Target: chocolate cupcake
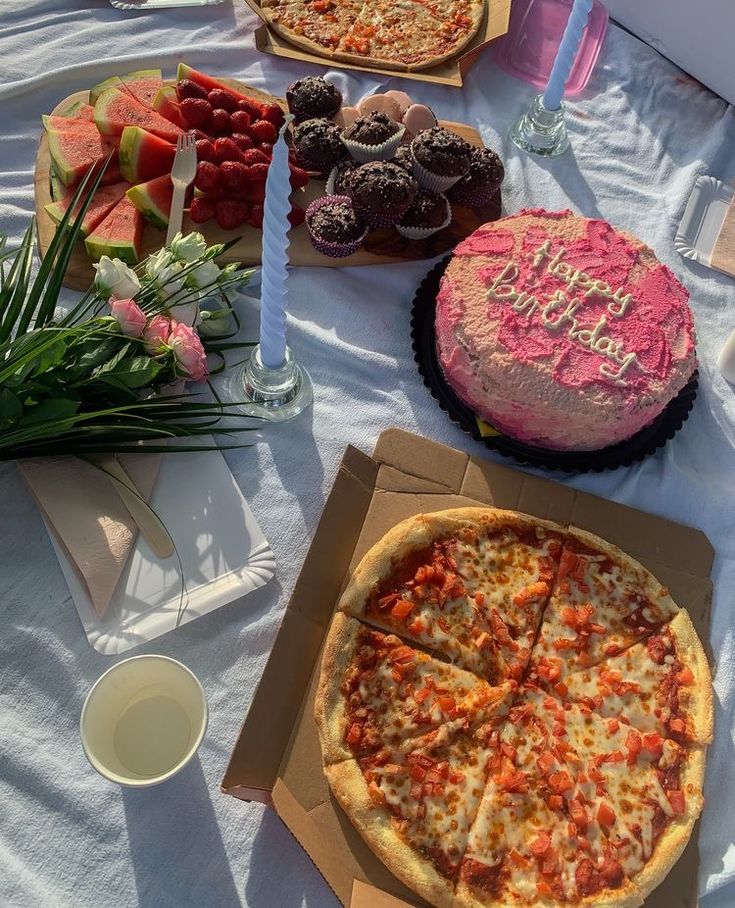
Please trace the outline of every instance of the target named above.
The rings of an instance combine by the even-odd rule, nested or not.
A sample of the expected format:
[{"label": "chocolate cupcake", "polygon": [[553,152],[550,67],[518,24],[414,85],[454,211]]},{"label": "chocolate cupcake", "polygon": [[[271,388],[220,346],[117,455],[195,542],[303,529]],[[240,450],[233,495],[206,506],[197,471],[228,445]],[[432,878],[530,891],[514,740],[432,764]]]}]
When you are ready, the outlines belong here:
[{"label": "chocolate cupcake", "polygon": [[346,194],[346,181],[348,174],[359,166],[356,162],[350,159],[347,159],[340,162],[333,168],[328,177],[325,186],[327,195],[342,195]]},{"label": "chocolate cupcake", "polygon": [[471,146],[457,134],[441,127],[435,127],[421,131],[411,144],[413,163],[413,175],[423,187],[439,192],[445,191],[462,177],[469,170],[472,150]]},{"label": "chocolate cupcake", "polygon": [[373,161],[360,166],[346,176],[345,181],[346,192],[353,201],[357,215],[371,227],[393,226],[399,221],[412,202],[418,188],[416,182],[407,172],[397,165],[384,161]]},{"label": "chocolate cupcake", "polygon": [[342,140],[353,159],[362,163],[377,160],[387,160],[392,158],[405,131],[405,127],[391,119],[386,113],[376,111],[357,118],[342,134]]},{"label": "chocolate cupcake", "polygon": [[298,162],[305,168],[310,171],[325,175],[340,161],[347,157],[347,150],[341,140],[341,131],[339,127],[326,118],[319,118],[306,120],[294,129],[293,138],[293,143]]},{"label": "chocolate cupcake", "polygon": [[460,180],[451,187],[447,193],[450,200],[459,204],[474,206],[488,204],[499,188],[504,177],[504,166],[498,155],[490,149],[484,148],[473,148],[469,170]]},{"label": "chocolate cupcake", "polygon": [[318,76],[308,76],[293,83],[287,87],[286,98],[289,110],[294,116],[297,123],[314,118],[332,118],[340,108],[342,103],[342,95],[335,85]]},{"label": "chocolate cupcake", "polygon": [[326,195],[312,202],[306,210],[305,220],[313,246],[324,255],[332,257],[346,257],[359,249],[366,236],[367,229],[364,223],[359,220],[349,196],[340,195]]},{"label": "chocolate cupcake", "polygon": [[401,167],[410,174],[412,174],[413,161],[410,144],[400,144],[390,162]]},{"label": "chocolate cupcake", "polygon": [[423,188],[419,188],[410,206],[401,218],[396,228],[399,233],[409,239],[423,239],[448,226],[452,218],[452,211],[446,196]]}]

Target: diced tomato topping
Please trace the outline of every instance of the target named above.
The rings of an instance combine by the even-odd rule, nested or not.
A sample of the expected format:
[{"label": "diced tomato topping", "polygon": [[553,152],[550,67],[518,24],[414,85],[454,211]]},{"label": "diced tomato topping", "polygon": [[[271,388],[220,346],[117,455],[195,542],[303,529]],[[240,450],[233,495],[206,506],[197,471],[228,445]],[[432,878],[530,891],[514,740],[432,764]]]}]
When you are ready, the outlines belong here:
[{"label": "diced tomato topping", "polygon": [[415,701],[420,704],[422,703],[430,696],[431,692],[428,687],[423,687],[415,692],[413,696]]},{"label": "diced tomato topping", "polygon": [[558,810],[562,808],[564,803],[564,798],[560,795],[553,794],[548,797],[547,802],[550,809],[554,810]]},{"label": "diced tomato topping", "polygon": [[517,752],[516,748],[509,744],[502,742],[500,745],[501,752],[512,761],[516,759]]},{"label": "diced tomato topping", "polygon": [[616,818],[616,814],[606,802],[602,801],[598,808],[597,815],[597,819],[601,826],[609,829],[615,822]]},{"label": "diced tomato topping", "polygon": [[362,732],[362,726],[358,723],[353,723],[350,727],[346,735],[346,742],[349,744],[357,744],[360,740]]},{"label": "diced tomato topping", "polygon": [[601,763],[614,763],[623,762],[627,759],[622,751],[615,751],[608,753],[604,754],[599,758]]},{"label": "diced tomato topping", "polygon": [[574,785],[573,781],[568,772],[564,771],[553,773],[548,777],[548,784],[550,789],[557,794],[561,794],[572,789]]},{"label": "diced tomato topping", "polygon": [[391,616],[397,620],[402,620],[406,618],[414,608],[414,604],[406,599],[399,599],[398,601],[391,610]]},{"label": "diced tomato topping", "polygon": [[650,656],[653,661],[658,664],[662,664],[668,652],[668,647],[664,638],[659,635],[652,635],[646,639],[646,646]]},{"label": "diced tomato topping", "polygon": [[549,773],[553,768],[556,762],[554,757],[549,751],[543,751],[537,759],[537,765],[541,773],[545,775]]},{"label": "diced tomato topping", "polygon": [[672,732],[680,735],[684,734],[686,730],[686,726],[684,720],[678,717],[674,717],[669,720],[669,727]]},{"label": "diced tomato topping", "polygon": [[411,798],[416,799],[416,800],[421,798],[423,793],[423,786],[421,783],[417,783],[412,785],[409,793]]},{"label": "diced tomato topping", "polygon": [[425,626],[423,621],[419,618],[415,618],[407,624],[407,628],[410,633],[416,636],[421,635],[425,630]]},{"label": "diced tomato topping", "polygon": [[667,796],[674,813],[681,816],[685,811],[685,799],[683,790],[674,789],[667,792]]},{"label": "diced tomato topping", "polygon": [[652,760],[657,760],[662,756],[663,750],[663,740],[657,733],[650,733],[642,735],[641,755]]},{"label": "diced tomato topping", "polygon": [[548,583],[541,580],[528,585],[523,588],[514,596],[513,601],[515,605],[522,606],[544,599],[548,596],[550,589]]},{"label": "diced tomato topping", "polygon": [[572,574],[576,566],[577,560],[577,555],[569,550],[565,549],[562,553],[559,566],[558,577],[560,580],[568,575]]},{"label": "diced tomato topping", "polygon": [[547,583],[553,580],[554,572],[554,561],[549,557],[543,556],[539,558],[539,580],[547,582]]},{"label": "diced tomato topping", "polygon": [[485,600],[485,595],[482,591],[477,591],[474,596],[474,600],[478,607],[483,607]]},{"label": "diced tomato topping", "polygon": [[530,843],[530,850],[537,855],[542,855],[552,846],[551,838],[546,833],[542,832]]},{"label": "diced tomato topping", "polygon": [[616,719],[612,718],[608,720],[608,728],[610,732],[614,734],[618,731],[620,727],[620,722]]},{"label": "diced tomato topping", "polygon": [[519,770],[514,771],[510,771],[502,775],[498,780],[498,784],[506,791],[510,793],[524,793],[528,792],[528,780],[525,774]]},{"label": "diced tomato topping", "polygon": [[617,888],[622,884],[624,877],[624,872],[622,866],[619,862],[608,856],[604,858],[599,870],[600,877],[604,882],[605,886],[611,888]]},{"label": "diced tomato topping", "polygon": [[552,683],[558,680],[561,676],[561,672],[562,664],[561,660],[553,658],[542,657],[539,661],[536,667],[537,674],[542,678]]},{"label": "diced tomato topping", "polygon": [[568,693],[568,688],[566,684],[560,681],[553,685],[554,691],[562,698],[566,697]]},{"label": "diced tomato topping", "polygon": [[551,888],[547,882],[543,880],[537,880],[536,885],[537,892],[540,896],[547,897],[551,897],[553,893]]},{"label": "diced tomato topping", "polygon": [[586,811],[577,798],[570,800],[569,805],[570,815],[572,820],[580,831],[584,831],[587,827],[589,823],[589,818]]},{"label": "diced tomato topping", "polygon": [[395,648],[391,653],[391,661],[395,663],[401,663],[413,660],[415,656],[415,652],[410,646],[402,645]]},{"label": "diced tomato topping", "polygon": [[508,854],[509,859],[519,867],[524,867],[528,866],[528,862],[515,848],[511,848]]},{"label": "diced tomato topping", "polygon": [[415,762],[410,769],[410,777],[415,781],[419,782],[423,782],[427,774],[427,770],[422,766]]},{"label": "diced tomato topping", "polygon": [[694,683],[695,677],[690,667],[685,665],[676,675],[676,679],[678,683],[685,685],[690,685]]},{"label": "diced tomato topping", "polygon": [[633,765],[636,761],[639,754],[642,748],[642,741],[641,737],[638,733],[631,729],[628,733],[625,741],[625,745],[628,750],[628,765]]},{"label": "diced tomato topping", "polygon": [[399,593],[395,592],[378,599],[377,606],[381,609],[387,609],[391,607],[401,598]]}]

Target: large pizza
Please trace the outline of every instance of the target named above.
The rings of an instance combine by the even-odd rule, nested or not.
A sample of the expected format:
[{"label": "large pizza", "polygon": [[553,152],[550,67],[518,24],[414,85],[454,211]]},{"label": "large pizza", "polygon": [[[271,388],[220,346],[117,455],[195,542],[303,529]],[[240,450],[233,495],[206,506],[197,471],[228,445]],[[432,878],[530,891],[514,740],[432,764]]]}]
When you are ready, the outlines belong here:
[{"label": "large pizza", "polygon": [[261,12],[271,28],[290,42],[313,53],[338,61],[402,71],[414,71],[434,66],[455,55],[467,45],[478,31],[485,15],[485,0],[261,0]]},{"label": "large pizza", "polygon": [[346,589],[325,644],[315,708],[326,776],[338,801],[370,847],[394,874],[434,906],[637,906],[666,875],[686,845],[701,807],[706,745],[713,735],[712,688],[706,656],[689,616],[647,570],[616,547],[589,533],[506,510],[467,508],[416,516],[399,524],[366,554]]}]

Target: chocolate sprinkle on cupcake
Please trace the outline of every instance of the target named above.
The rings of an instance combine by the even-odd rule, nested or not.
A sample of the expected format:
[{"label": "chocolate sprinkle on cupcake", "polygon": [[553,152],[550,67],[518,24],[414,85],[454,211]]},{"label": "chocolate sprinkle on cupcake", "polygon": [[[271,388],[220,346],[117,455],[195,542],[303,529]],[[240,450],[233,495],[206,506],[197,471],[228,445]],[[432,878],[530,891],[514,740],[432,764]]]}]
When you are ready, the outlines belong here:
[{"label": "chocolate sprinkle on cupcake", "polygon": [[334,116],[340,108],[342,103],[342,95],[336,86],[321,77],[315,76],[309,76],[292,83],[286,91],[286,99],[290,111],[294,116],[297,122],[313,118],[325,117],[329,118]]},{"label": "chocolate sprinkle on cupcake", "polygon": [[360,144],[374,146],[382,144],[396,134],[400,129],[399,124],[392,120],[384,112],[375,112],[359,117],[344,131],[344,137]]},{"label": "chocolate sprinkle on cupcake", "polygon": [[410,174],[412,173],[412,155],[409,143],[399,146],[391,162],[401,167]]},{"label": "chocolate sprinkle on cupcake", "polygon": [[413,141],[411,147],[415,160],[430,173],[445,177],[460,177],[466,173],[469,168],[471,160],[471,146],[457,134],[441,127],[435,127],[422,131]]},{"label": "chocolate sprinkle on cupcake", "polygon": [[447,218],[447,198],[441,194],[423,188],[419,188],[410,206],[399,221],[401,225],[419,228],[439,228]]},{"label": "chocolate sprinkle on cupcake", "polygon": [[473,148],[470,166],[466,174],[449,189],[448,194],[450,199],[466,204],[484,204],[490,200],[500,186],[504,177],[504,166],[498,155],[490,149]]},{"label": "chocolate sprinkle on cupcake", "polygon": [[345,179],[346,191],[355,204],[358,214],[372,226],[389,226],[396,223],[412,202],[418,188],[414,179],[399,166],[386,161],[374,161],[363,165],[348,174]]},{"label": "chocolate sprinkle on cupcake", "polygon": [[329,242],[341,243],[352,242],[360,237],[364,232],[364,226],[359,221],[352,205],[347,202],[336,202],[322,207],[310,218],[309,227],[314,234]]},{"label": "chocolate sprinkle on cupcake", "polygon": [[327,118],[305,120],[294,129],[293,141],[299,162],[307,169],[321,173],[327,173],[337,163],[347,157],[347,150],[341,140],[341,129]]}]

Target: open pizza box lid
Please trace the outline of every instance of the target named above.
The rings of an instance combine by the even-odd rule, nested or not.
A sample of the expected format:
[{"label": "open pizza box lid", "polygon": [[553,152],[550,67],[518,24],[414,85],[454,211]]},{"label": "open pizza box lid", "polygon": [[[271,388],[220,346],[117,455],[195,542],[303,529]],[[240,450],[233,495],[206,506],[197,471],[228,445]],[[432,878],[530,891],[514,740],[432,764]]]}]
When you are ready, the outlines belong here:
[{"label": "open pizza box lid", "polygon": [[[714,549],[700,531],[467,454],[395,428],[382,432],[372,457],[351,446],[347,448],[268,662],[224,776],[221,790],[240,799],[270,804],[306,851],[343,905],[353,908],[393,908],[425,904],[389,872],[363,841],[332,796],[324,776],[313,706],[322,643],[336,604],[351,572],[370,546],[398,522],[414,514],[483,503],[585,528],[620,546],[654,573],[670,590],[675,602],[687,608],[702,639],[706,641],[712,590],[710,575]],[[694,908],[697,904],[697,828],[691,841],[669,876],[645,902],[646,908]]]},{"label": "open pizza box lid", "polygon": [[[463,84],[463,78],[474,64],[482,51],[496,38],[506,33],[508,29],[511,0],[487,0],[487,14],[477,33],[461,54],[436,66],[416,72],[405,72],[372,66],[364,66],[334,60],[298,48],[276,33],[264,23],[255,30],[255,46],[262,52],[289,59],[340,69],[347,69],[380,74],[385,77],[403,78],[459,87]],[[263,19],[260,0],[244,0],[259,18]]]}]

